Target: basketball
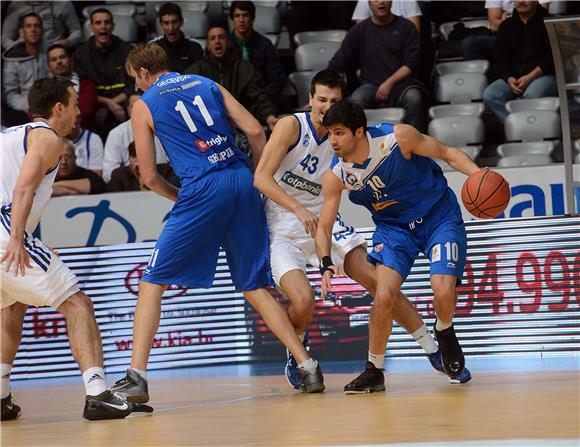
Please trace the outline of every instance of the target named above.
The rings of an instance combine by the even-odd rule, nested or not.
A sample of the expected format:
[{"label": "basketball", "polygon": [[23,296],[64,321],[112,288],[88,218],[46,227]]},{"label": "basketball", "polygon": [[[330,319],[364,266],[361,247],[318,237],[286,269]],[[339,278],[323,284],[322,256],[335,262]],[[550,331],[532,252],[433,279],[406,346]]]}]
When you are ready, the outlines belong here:
[{"label": "basketball", "polygon": [[511,197],[509,184],[501,175],[494,171],[485,168],[478,171],[467,178],[462,188],[461,195],[463,203],[468,212],[479,218],[494,218],[503,212],[506,208]]}]

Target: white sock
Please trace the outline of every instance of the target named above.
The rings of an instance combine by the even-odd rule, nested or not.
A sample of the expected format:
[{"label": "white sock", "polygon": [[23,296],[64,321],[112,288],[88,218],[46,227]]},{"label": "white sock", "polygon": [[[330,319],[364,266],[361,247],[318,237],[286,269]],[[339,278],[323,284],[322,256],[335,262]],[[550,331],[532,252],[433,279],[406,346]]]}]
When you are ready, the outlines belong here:
[{"label": "white sock", "polygon": [[3,362],[0,366],[0,394],[2,399],[7,398],[10,393],[10,376],[12,365],[8,364],[3,364]]},{"label": "white sock", "polygon": [[311,358],[310,358],[305,361],[297,365],[299,369],[300,368],[307,371],[312,374],[315,373],[318,363],[317,361]]},{"label": "white sock", "polygon": [[106,390],[105,376],[104,371],[102,367],[90,367],[82,373],[83,380],[86,390],[86,394],[92,396],[96,396],[100,394]]},{"label": "white sock", "polygon": [[147,372],[136,368],[129,368],[136,372],[144,379],[148,378],[147,377]]},{"label": "white sock", "polygon": [[379,369],[383,369],[384,368],[384,364],[385,358],[384,353],[382,354],[372,354],[369,350],[368,355],[368,361],[372,363],[375,367]]},{"label": "white sock", "polygon": [[416,341],[420,344],[427,354],[431,354],[437,351],[438,347],[434,339],[424,323],[423,326],[411,334]]},{"label": "white sock", "polygon": [[437,318],[436,323],[436,330],[438,331],[442,331],[452,326],[452,321],[448,322],[444,322]]}]

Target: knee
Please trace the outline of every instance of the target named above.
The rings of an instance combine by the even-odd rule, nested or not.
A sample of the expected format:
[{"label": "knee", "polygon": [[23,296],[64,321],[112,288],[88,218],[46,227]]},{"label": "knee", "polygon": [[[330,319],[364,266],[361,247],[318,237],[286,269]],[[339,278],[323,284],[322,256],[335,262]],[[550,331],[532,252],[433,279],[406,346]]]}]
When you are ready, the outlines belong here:
[{"label": "knee", "polygon": [[416,88],[409,88],[405,93],[401,99],[401,103],[404,108],[418,108],[423,106],[423,95],[420,89]]},{"label": "knee", "polygon": [[438,300],[438,301],[454,303],[456,295],[456,287],[454,283],[446,282],[440,282],[436,281],[432,283],[432,288],[434,296],[434,299]]},{"label": "knee", "polygon": [[21,303],[15,303],[3,309],[2,310],[2,317],[7,318],[11,321],[18,321],[23,319],[27,310],[28,305]]},{"label": "knee", "polygon": [[300,315],[309,315],[313,313],[315,302],[314,297],[310,295],[306,295],[299,298],[292,299],[292,305],[295,311]]},{"label": "knee", "polygon": [[93,315],[94,313],[93,303],[88,296],[81,292],[77,292],[66,300],[58,309],[60,313],[67,317],[71,316],[73,314],[77,315],[81,313],[86,315],[87,314]]},{"label": "knee", "polygon": [[388,288],[384,288],[377,292],[374,298],[374,302],[373,306],[378,309],[384,311],[392,311],[394,306],[395,302],[399,295],[399,291],[394,289]]}]

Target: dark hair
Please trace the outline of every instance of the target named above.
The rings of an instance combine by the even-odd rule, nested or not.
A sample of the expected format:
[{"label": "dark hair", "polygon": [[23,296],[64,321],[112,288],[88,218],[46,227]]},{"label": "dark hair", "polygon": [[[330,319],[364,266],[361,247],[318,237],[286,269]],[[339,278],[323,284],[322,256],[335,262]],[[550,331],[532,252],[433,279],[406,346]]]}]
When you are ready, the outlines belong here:
[{"label": "dark hair", "polygon": [[63,49],[70,58],[70,53],[68,48],[61,44],[52,44],[54,45],[50,45],[47,50],[47,56],[52,51],[56,49]]},{"label": "dark hair", "polygon": [[181,8],[176,4],[174,3],[169,2],[161,5],[158,12],[158,17],[160,20],[162,16],[167,15],[176,15],[181,23],[182,22],[184,21],[183,16]]},{"label": "dark hair", "polygon": [[90,13],[90,22],[92,25],[94,15],[97,14],[101,13],[105,13],[109,15],[111,19],[111,21],[114,21],[113,15],[108,9],[104,8],[97,8]]},{"label": "dark hair", "polygon": [[229,36],[227,23],[226,23],[222,20],[217,20],[211,23],[210,23],[207,29],[206,33],[206,37],[211,29],[217,28],[221,28],[225,30],[228,40],[230,36]]},{"label": "dark hair", "polygon": [[325,69],[318,72],[313,78],[311,82],[311,86],[310,91],[311,95],[314,96],[315,90],[316,85],[321,85],[326,86],[332,88],[340,88],[344,99],[347,95],[347,88],[346,83],[342,75],[338,72],[332,69]]},{"label": "dark hair", "polygon": [[68,88],[76,86],[73,82],[63,77],[48,77],[36,80],[33,84],[28,93],[28,99],[30,112],[33,117],[51,118],[54,106],[59,102],[68,107],[70,97]]},{"label": "dark hair", "polygon": [[256,9],[254,3],[251,1],[233,1],[230,6],[229,11],[229,16],[233,21],[234,13],[235,9],[240,9],[241,11],[245,11],[249,13],[251,19],[254,20],[256,15]]},{"label": "dark hair", "polygon": [[133,140],[128,146],[128,152],[129,156],[134,157],[136,157],[136,152],[135,143]]},{"label": "dark hair", "polygon": [[28,17],[34,17],[38,19],[40,22],[42,28],[43,26],[43,21],[40,15],[35,12],[29,12],[19,17],[18,25],[18,29],[22,28],[24,24],[25,19]]},{"label": "dark hair", "polygon": [[323,126],[328,127],[341,124],[348,128],[353,134],[360,128],[366,129],[367,123],[366,117],[363,109],[357,104],[348,100],[341,100],[332,105],[324,115],[322,122]]}]

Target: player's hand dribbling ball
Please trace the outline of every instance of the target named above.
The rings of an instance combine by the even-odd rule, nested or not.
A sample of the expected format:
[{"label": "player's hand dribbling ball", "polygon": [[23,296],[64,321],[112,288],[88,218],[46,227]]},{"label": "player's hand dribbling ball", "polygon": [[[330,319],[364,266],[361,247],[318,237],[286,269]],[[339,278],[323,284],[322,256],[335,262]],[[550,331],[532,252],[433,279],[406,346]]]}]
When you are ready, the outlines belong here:
[{"label": "player's hand dribbling ball", "polygon": [[506,208],[511,197],[509,183],[500,174],[487,168],[484,168],[469,176],[462,187],[461,196],[464,205],[468,212],[479,218],[494,218],[503,212]]}]

